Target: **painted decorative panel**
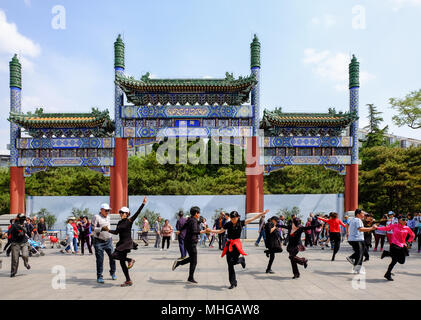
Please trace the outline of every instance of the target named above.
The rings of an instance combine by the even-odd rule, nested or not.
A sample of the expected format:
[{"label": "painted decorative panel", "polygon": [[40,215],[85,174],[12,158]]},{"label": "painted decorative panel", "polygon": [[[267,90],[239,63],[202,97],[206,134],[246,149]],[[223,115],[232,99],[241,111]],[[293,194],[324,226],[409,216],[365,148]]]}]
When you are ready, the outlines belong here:
[{"label": "painted decorative panel", "polygon": [[351,164],[351,156],[286,156],[288,157],[277,156],[273,157],[267,156],[264,159],[264,164],[267,165],[326,165],[337,165],[341,164],[345,165],[347,164]]},{"label": "painted decorative panel", "polygon": [[75,166],[114,166],[114,158],[110,157],[85,158],[73,157],[67,158],[20,158],[18,161],[18,166],[29,167],[52,167]]}]

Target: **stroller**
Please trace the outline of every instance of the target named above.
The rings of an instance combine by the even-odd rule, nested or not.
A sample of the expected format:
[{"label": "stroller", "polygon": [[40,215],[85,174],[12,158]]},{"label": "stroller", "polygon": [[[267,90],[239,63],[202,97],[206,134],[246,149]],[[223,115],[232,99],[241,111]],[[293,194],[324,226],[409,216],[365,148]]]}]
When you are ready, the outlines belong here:
[{"label": "stroller", "polygon": [[29,256],[33,256],[33,255],[37,257],[42,256],[43,256],[46,254],[41,250],[46,248],[45,247],[45,246],[39,242],[35,241],[31,239],[28,239],[29,251]]}]

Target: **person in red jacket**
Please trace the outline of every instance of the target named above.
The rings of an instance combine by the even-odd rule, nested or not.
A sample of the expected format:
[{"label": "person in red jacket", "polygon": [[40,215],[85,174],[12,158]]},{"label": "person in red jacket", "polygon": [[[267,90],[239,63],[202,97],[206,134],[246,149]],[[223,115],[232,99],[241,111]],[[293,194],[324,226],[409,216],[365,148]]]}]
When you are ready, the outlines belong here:
[{"label": "person in red jacket", "polygon": [[333,244],[333,254],[331,260],[332,261],[334,261],[336,255],[340,248],[341,238],[340,230],[340,226],[344,227],[345,228],[346,227],[344,223],[339,219],[338,218],[338,214],[335,212],[330,212],[329,217],[329,219],[323,219],[325,218],[318,217],[319,220],[326,222],[329,226],[330,234],[330,238]]},{"label": "person in red jacket", "polygon": [[226,253],[229,275],[230,286],[229,289],[234,289],[237,285],[237,283],[234,266],[240,263],[244,269],[246,265],[244,257],[239,258],[240,254],[246,255],[242,247],[241,239],[240,239],[243,227],[249,223],[265,215],[269,211],[268,209],[251,218],[244,220],[240,220],[240,214],[236,211],[232,211],[230,214],[230,221],[226,222],[222,228],[218,230],[210,230],[208,227],[207,231],[216,234],[224,234],[227,230],[227,240],[224,247],[223,252],[221,256],[222,258]]},{"label": "person in red jacket", "polygon": [[393,231],[390,237],[390,251],[383,251],[381,259],[388,256],[392,258],[391,262],[384,277],[389,281],[393,281],[392,274],[392,270],[397,263],[404,264],[406,256],[409,256],[406,239],[409,234],[408,244],[414,240],[415,236],[414,232],[407,226],[406,227],[407,219],[405,216],[397,216],[398,223],[394,224],[390,224],[384,227],[379,227],[375,226],[375,229],[382,231]]}]

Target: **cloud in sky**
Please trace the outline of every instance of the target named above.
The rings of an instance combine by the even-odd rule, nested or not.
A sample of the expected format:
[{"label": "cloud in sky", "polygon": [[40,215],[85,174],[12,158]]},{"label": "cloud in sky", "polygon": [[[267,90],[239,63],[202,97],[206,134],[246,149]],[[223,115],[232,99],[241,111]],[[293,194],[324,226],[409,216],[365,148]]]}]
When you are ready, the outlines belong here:
[{"label": "cloud in sky", "polygon": [[[339,91],[343,91],[347,90],[348,78],[348,66],[350,62],[350,55],[340,52],[336,53],[332,53],[328,50],[319,51],[313,48],[308,48],[304,50],[304,56],[303,63],[312,66],[312,69],[315,75],[323,79],[327,79],[334,84],[334,88]],[[366,71],[360,69],[360,79],[361,83],[365,83],[375,78],[374,75]]]},{"label": "cloud in sky", "polygon": [[314,25],[319,25],[326,27],[324,28],[329,28],[335,25],[337,21],[335,16],[330,14],[324,14],[323,16],[319,17],[314,17],[311,19],[311,23]]}]

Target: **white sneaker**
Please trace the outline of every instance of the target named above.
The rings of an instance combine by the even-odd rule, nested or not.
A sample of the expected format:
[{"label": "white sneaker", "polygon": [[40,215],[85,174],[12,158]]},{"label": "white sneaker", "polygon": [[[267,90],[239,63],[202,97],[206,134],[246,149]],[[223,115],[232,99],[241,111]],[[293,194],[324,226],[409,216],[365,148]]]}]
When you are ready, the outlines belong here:
[{"label": "white sneaker", "polygon": [[161,249],[160,247],[160,251],[163,251],[162,247]]}]

